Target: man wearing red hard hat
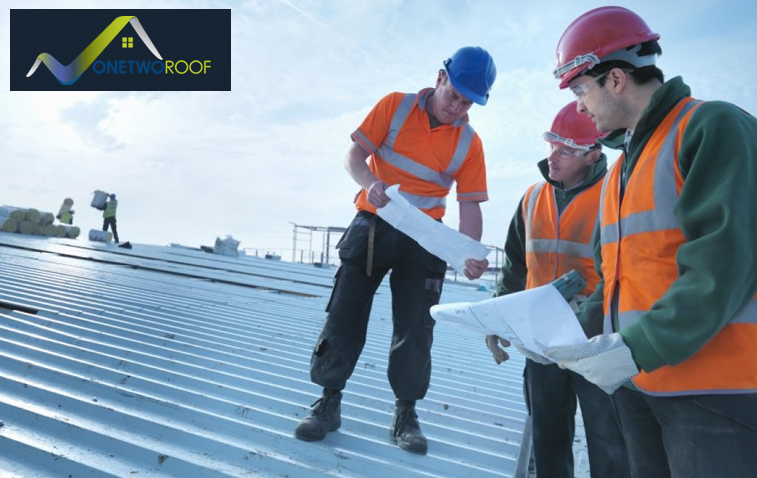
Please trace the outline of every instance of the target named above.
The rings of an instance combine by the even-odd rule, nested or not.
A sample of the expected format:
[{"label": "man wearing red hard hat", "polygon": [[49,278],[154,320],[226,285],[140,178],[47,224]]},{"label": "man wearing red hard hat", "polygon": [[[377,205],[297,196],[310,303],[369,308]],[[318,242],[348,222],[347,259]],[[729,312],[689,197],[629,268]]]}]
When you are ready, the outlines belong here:
[{"label": "man wearing red hard hat", "polygon": [[[570,102],[559,111],[544,138],[550,146],[550,155],[537,164],[544,180],[531,186],[520,202],[510,225],[505,245],[505,259],[497,286],[496,297],[545,285],[574,269],[586,279],[586,287],[571,302],[572,306],[593,292],[600,279],[594,269],[592,240],[597,218],[602,181],[607,169],[607,160],[598,141],[601,135],[589,118],[578,112],[576,102]],[[574,474],[573,446],[577,401],[581,407],[585,428],[591,477],[629,477],[627,454],[610,399],[602,390],[582,377],[516,345],[519,351],[527,358],[524,373],[524,394],[532,423],[534,460],[538,476],[554,478],[572,478]],[[498,364],[510,357],[498,345],[510,346],[509,342],[490,334],[485,341]],[[586,333],[590,337],[602,332],[600,328]]]},{"label": "man wearing red hard hat", "polygon": [[569,26],[558,43],[556,75],[562,88],[569,88],[578,99],[578,110],[593,120],[599,130],[608,134],[601,142],[624,153],[607,174],[601,197],[595,261],[602,278],[595,293],[584,302],[577,314],[584,327],[602,322],[604,333],[591,339],[587,345],[549,348],[545,354],[562,366],[583,375],[611,394],[628,450],[633,477],[752,477],[757,466],[757,237],[757,119],[726,101],[697,101],[679,76],[666,82],[655,60],[661,52],[658,35],[635,13],[622,7],[603,7],[585,13]]}]

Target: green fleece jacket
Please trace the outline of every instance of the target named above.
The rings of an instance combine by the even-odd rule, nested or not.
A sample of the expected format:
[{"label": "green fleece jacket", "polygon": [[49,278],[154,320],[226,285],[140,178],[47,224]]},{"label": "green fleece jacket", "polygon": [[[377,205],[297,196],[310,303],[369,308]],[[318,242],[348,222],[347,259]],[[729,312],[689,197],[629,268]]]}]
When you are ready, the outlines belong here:
[{"label": "green fleece jacket", "polygon": [[[525,290],[527,272],[525,253],[525,226],[523,218],[523,199],[522,197],[510,224],[504,248],[504,261],[496,289],[495,297]],[[554,189],[558,212],[559,215],[575,197],[581,192],[603,179],[607,169],[607,158],[603,153],[599,160],[588,168],[586,179],[580,184],[568,190],[563,189],[562,183],[551,180],[548,174],[548,163],[547,159],[540,161],[538,166],[543,177]]]},{"label": "green fleece jacket", "polygon": [[[695,111],[684,133],[677,160],[684,179],[684,186],[673,211],[686,241],[678,250],[676,259],[680,276],[653,306],[637,323],[619,331],[638,365],[645,371],[649,372],[665,365],[675,365],[689,358],[726,325],[729,321],[757,292],[757,119],[734,105],[726,102],[712,101],[703,104]],[[653,96],[650,103],[643,112],[623,159],[622,190],[626,187],[639,157],[650,137],[669,111],[681,100],[691,95],[690,89],[679,76],[665,83]],[[603,281],[579,310],[578,315],[584,328],[595,328],[602,320]],[[602,142],[617,149],[624,149],[625,129],[611,132]],[[598,234],[595,238],[595,263],[601,278],[601,259]],[[614,327],[617,332],[617,311],[612,311]]]}]

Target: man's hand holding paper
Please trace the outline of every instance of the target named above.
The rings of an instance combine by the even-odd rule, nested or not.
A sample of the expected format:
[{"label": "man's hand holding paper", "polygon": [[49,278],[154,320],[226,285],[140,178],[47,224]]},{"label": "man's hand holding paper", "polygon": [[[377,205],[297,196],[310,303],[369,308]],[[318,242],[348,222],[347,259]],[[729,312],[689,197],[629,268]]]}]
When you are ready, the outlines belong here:
[{"label": "man's hand holding paper", "polygon": [[489,250],[479,242],[454,230],[435,220],[411,204],[401,195],[398,184],[386,188],[385,193],[391,200],[383,207],[377,209],[377,214],[387,222],[413,239],[428,251],[450,264],[455,270],[466,275],[470,279],[478,277],[489,267],[487,257]]}]

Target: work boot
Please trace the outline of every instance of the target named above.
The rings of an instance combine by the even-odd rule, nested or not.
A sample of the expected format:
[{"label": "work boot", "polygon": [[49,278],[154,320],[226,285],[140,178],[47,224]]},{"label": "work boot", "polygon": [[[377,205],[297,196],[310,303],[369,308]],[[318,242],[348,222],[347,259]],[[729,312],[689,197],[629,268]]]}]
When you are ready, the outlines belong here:
[{"label": "work boot", "polygon": [[390,431],[391,437],[397,444],[403,450],[424,455],[427,453],[428,446],[427,441],[420,429],[415,410],[415,400],[403,400],[397,399],[394,419]]},{"label": "work boot", "polygon": [[341,401],[342,393],[338,390],[324,389],[323,395],[312,405],[311,414],[300,421],[295,430],[295,434],[296,438],[306,441],[319,441],[323,439],[328,432],[332,432],[340,428],[341,424]]}]

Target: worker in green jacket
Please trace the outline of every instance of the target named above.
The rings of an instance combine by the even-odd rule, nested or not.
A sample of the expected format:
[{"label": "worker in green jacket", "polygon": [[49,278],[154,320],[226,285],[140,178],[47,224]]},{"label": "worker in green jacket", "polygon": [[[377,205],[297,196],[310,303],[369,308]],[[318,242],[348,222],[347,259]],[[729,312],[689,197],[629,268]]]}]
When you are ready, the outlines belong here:
[{"label": "worker in green jacket", "polygon": [[119,244],[119,239],[117,230],[116,211],[118,206],[118,202],[115,194],[111,193],[108,196],[105,209],[103,212],[103,217],[104,219],[102,231],[107,231],[110,226],[114,237],[114,241]]},{"label": "worker in green jacket", "polygon": [[[501,296],[542,286],[573,270],[581,274],[586,280],[585,288],[571,301],[573,305],[594,291],[599,279],[594,269],[592,238],[598,214],[600,193],[607,168],[607,159],[598,141],[600,134],[590,119],[578,112],[576,102],[570,102],[559,111],[544,138],[550,146],[550,155],[537,164],[544,179],[529,188],[518,206],[509,228],[504,250],[505,258],[495,294]],[[526,358],[523,376],[525,401],[532,423],[533,458],[538,476],[553,478],[571,478],[575,477],[573,448],[577,406],[580,402],[586,436],[591,478],[629,478],[626,448],[610,398],[598,387],[573,371],[563,369],[541,356],[515,345]],[[509,357],[498,345],[509,346],[508,342],[489,334],[486,343],[498,364]]]},{"label": "worker in green jacket", "polygon": [[583,14],[570,25],[558,42],[556,78],[578,98],[578,110],[592,119],[600,131],[609,133],[602,143],[622,150],[623,154],[611,168],[603,186],[595,245],[595,261],[601,280],[595,292],[582,305],[577,315],[585,327],[601,325],[604,332],[583,345],[549,348],[544,353],[562,367],[576,371],[611,394],[627,445],[632,476],[647,478],[752,477],[757,466],[757,196],[757,118],[727,102],[694,100],[680,76],[664,82],[663,73],[655,65],[660,39],[638,15],[622,7],[602,7]]}]

